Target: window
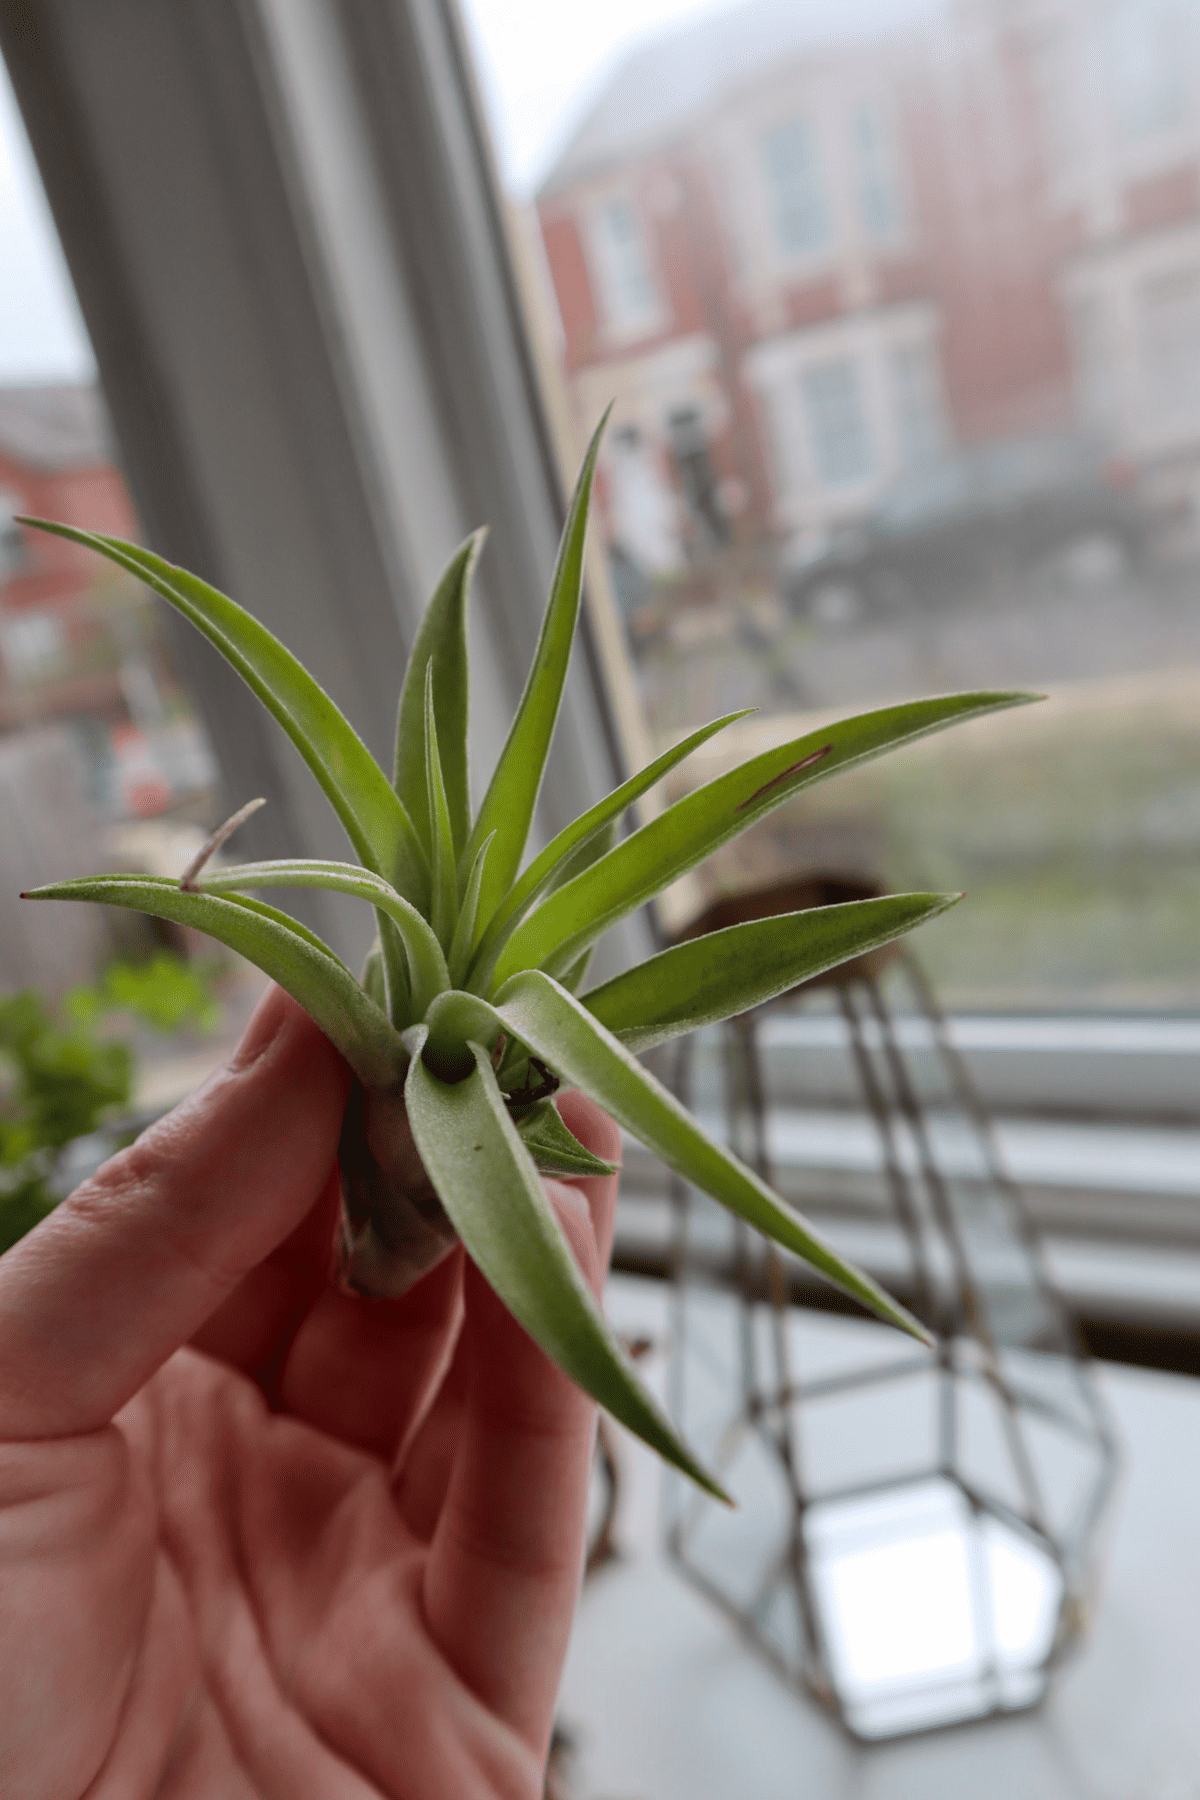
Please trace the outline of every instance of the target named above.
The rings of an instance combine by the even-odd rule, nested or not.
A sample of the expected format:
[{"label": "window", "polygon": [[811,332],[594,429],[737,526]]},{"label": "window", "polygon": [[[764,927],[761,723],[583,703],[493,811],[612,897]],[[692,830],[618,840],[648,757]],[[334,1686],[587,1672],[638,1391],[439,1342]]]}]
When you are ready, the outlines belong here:
[{"label": "window", "polygon": [[606,321],[613,329],[623,332],[653,328],[659,319],[660,303],[642,232],[632,204],[620,197],[605,203],[595,213],[593,235],[602,303]]},{"label": "window", "polygon": [[813,458],[821,481],[831,489],[859,483],[870,474],[872,461],[867,426],[861,403],[857,368],[847,359],[810,368],[801,379]]},{"label": "window", "polygon": [[868,239],[879,243],[895,236],[900,225],[900,211],[897,191],[893,147],[888,130],[878,109],[871,105],[862,105],[853,112],[850,124],[850,137],[858,207],[862,228]]},{"label": "window", "polygon": [[785,256],[800,258],[816,255],[828,246],[833,234],[818,141],[811,122],[799,114],[765,132],[761,139],[761,153],[776,243]]},{"label": "window", "polygon": [[896,438],[901,462],[907,466],[918,466],[931,460],[944,448],[946,436],[938,371],[930,346],[923,343],[912,343],[895,348],[890,354],[889,367]]},{"label": "window", "polygon": [[1191,269],[1149,279],[1142,284],[1138,298],[1144,369],[1147,396],[1159,415],[1191,415],[1200,404],[1200,271]]}]

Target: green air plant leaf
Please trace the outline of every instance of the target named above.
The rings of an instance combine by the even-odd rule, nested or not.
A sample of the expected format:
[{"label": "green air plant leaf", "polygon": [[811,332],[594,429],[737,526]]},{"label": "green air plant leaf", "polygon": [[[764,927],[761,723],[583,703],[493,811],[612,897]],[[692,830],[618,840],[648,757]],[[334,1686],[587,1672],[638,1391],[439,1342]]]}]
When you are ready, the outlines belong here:
[{"label": "green air plant leaf", "polygon": [[484,835],[496,834],[481,889],[479,917],[485,924],[515,879],[528,836],[561,700],[579,609],[584,541],[594,470],[607,413],[592,437],[568,512],[551,587],[551,592],[532,666],[518,709],[469,839],[464,858],[469,866]]},{"label": "green air plant leaf", "polygon": [[200,893],[236,893],[248,888],[301,888],[336,891],[368,901],[395,929],[407,960],[408,991],[411,995],[412,1017],[393,1021],[402,1028],[422,1018],[434,997],[451,985],[440,943],[424,916],[381,878],[355,865],[311,859],[296,859],[237,865],[225,870],[206,872]]},{"label": "green air plant leaf", "polygon": [[610,1164],[597,1157],[575,1138],[550,1100],[543,1100],[512,1114],[518,1132],[540,1173],[570,1178],[602,1176],[614,1173],[618,1165]]},{"label": "green air plant leaf", "polygon": [[318,939],[272,908],[239,897],[187,891],[162,878],[110,875],[58,883],[29,892],[24,898],[81,900],[128,907],[144,914],[195,927],[252,961],[303,1006],[365,1084],[385,1089],[403,1076],[408,1059],[399,1035],[346,968]]},{"label": "green air plant leaf", "polygon": [[361,860],[415,901],[424,901],[427,884],[427,861],[409,815],[360,738],[319,685],[291,653],[252,615],[213,587],[141,547],[119,539],[37,519],[25,519],[21,522],[91,548],[159,593],[205,635],[239,673],[288,734],[329,798]]},{"label": "green air plant leaf", "polygon": [[775,998],[854,957],[880,947],[955,904],[960,895],[910,894],[836,904],[742,923],[678,944],[582,995],[583,1006],[629,1049],[639,1052],[707,1024],[722,1021]]},{"label": "green air plant leaf", "polygon": [[717,1498],[728,1498],[687,1451],[622,1354],[564,1238],[531,1159],[506,1108],[486,1050],[473,1044],[474,1071],[463,1081],[443,1085],[414,1054],[405,1091],[415,1141],[444,1206],[475,1263],[521,1325],[561,1368],[635,1433]]},{"label": "green air plant leaf", "polygon": [[681,799],[614,848],[606,857],[549,895],[513,933],[494,968],[494,987],[522,968],[545,967],[554,973],[570,967],[603,932],[811,782],[965,719],[1025,702],[1034,696],[1012,693],[969,693],[918,702],[861,715],[808,734],[754,758]]},{"label": "green air plant leaf", "polygon": [[923,1327],[876,1284],[835,1253],[749,1169],[705,1135],[679,1102],[566,991],[541,971],[526,971],[513,977],[498,994],[494,1005],[455,991],[439,997],[430,1011],[426,1057],[448,1081],[460,1080],[471,1055],[470,1041],[493,1041],[499,1032],[508,1033],[594,1100],[674,1170],[800,1258],[870,1310],[924,1342],[929,1338]]},{"label": "green air plant leaf", "polygon": [[[459,1241],[517,1318],[564,1370],[671,1461],[717,1492],[623,1360],[568,1247],[537,1173],[582,1179],[608,1171],[565,1125],[550,1097],[564,1081],[576,1085],[679,1173],[896,1326],[922,1329],[868,1277],[842,1260],[753,1173],[711,1140],[637,1061],[632,1051],[764,1002],[932,917],[956,896],[902,895],[751,922],[676,946],[577,998],[594,945],[608,928],[813,781],[951,724],[1031,697],[1004,693],[961,694],[880,710],[808,733],[696,788],[621,840],[625,813],[651,787],[740,713],[703,725],[583,813],[522,867],[578,624],[585,529],[600,432],[595,433],[570,503],[533,665],[477,817],[469,809],[466,602],[482,536],[472,538],[452,557],[417,634],[399,698],[394,777],[390,781],[318,683],[254,617],[213,588],[138,546],[69,526],[41,526],[95,551],[153,588],[209,638],[287,731],[340,817],[359,863],[292,859],[216,869],[209,860],[257,803],[241,808],[205,844],[180,882],[112,874],[44,887],[33,896],[114,904],[202,930],[254,962],[302,1004],[355,1071],[338,1150],[342,1205],[337,1274],[350,1292],[401,1295]],[[373,907],[377,934],[359,982],[314,932],[253,894],[258,889],[317,888],[353,896]]]},{"label": "green air plant leaf", "polygon": [[470,956],[473,939],[483,873],[488,852],[494,837],[492,832],[480,845],[469,873],[447,960],[452,981],[455,986],[461,986]]},{"label": "green air plant leaf", "polygon": [[496,960],[505,941],[534,900],[562,875],[563,880],[579,870],[572,866],[574,856],[678,764],[710,738],[748,713],[743,709],[710,722],[665,752],[561,831],[528,866],[506,899],[500,904],[479,941],[468,984],[473,991],[486,992]]},{"label": "green air plant leaf", "polygon": [[426,739],[425,706],[427,670],[433,670],[433,705],[445,788],[457,857],[461,854],[470,830],[468,746],[468,671],[466,607],[473,574],[486,534],[483,528],[469,537],[453,556],[427,608],[407,666],[398,707],[394,780],[393,784],[420,837],[427,857],[433,854],[428,825],[425,749]]},{"label": "green air plant leaf", "polygon": [[448,949],[454,933],[458,910],[458,899],[453,835],[440,758],[434,707],[434,672],[432,662],[427,666],[425,700],[425,750],[427,810],[432,846],[431,921],[435,935],[443,947]]}]

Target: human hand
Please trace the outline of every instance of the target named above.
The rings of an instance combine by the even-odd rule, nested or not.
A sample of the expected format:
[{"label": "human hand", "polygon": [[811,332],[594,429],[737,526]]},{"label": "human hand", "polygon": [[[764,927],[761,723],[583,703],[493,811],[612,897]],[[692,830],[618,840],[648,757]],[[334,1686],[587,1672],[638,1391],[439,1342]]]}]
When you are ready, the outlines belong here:
[{"label": "human hand", "polygon": [[[336,1146],[347,1081],[343,1064],[303,1013],[276,988],[266,995],[229,1067],[105,1167],[0,1261],[0,1800],[128,1800],[281,1795],[289,1800],[466,1800],[539,1796],[556,1692],[579,1581],[595,1408],[533,1344],[458,1251],[400,1301],[362,1302],[331,1285],[330,1250],[338,1206]],[[583,1270],[598,1288],[610,1247],[616,1178],[546,1185]],[[610,1161],[620,1153],[617,1130],[590,1101],[568,1093],[561,1106],[574,1134]]]}]

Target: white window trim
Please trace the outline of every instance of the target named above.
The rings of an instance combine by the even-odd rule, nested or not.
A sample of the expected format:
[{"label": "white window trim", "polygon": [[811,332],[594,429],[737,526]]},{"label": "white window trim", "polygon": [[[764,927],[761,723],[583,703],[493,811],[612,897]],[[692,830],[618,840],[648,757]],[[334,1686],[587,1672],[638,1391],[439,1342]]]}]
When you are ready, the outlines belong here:
[{"label": "white window trim", "polygon": [[[776,272],[786,278],[810,278],[838,265],[845,252],[845,229],[836,176],[836,159],[830,156],[829,126],[824,109],[808,96],[799,97],[756,123],[751,151],[759,191],[770,262]],[[828,222],[828,235],[823,243],[808,250],[790,250],[781,243],[776,226],[775,204],[765,163],[764,140],[769,132],[786,126],[798,118],[805,120],[812,132]]]},{"label": "white window trim", "polygon": [[[773,410],[773,434],[779,437],[785,465],[775,471],[778,523],[783,532],[818,533],[868,507],[904,466],[890,393],[888,360],[893,349],[921,342],[938,358],[938,327],[936,310],[920,303],[869,313],[845,315],[822,325],[795,331],[753,347],[746,360],[747,375]],[[846,357],[858,365],[860,388],[874,459],[869,476],[860,483],[824,490],[809,444],[800,385],[807,368]]]},{"label": "white window trim", "polygon": [[[606,347],[625,348],[658,337],[670,328],[671,318],[664,273],[659,260],[653,223],[635,193],[623,187],[609,187],[589,195],[582,216],[585,258],[597,316],[598,335]],[[604,212],[615,204],[623,204],[629,208],[638,231],[653,292],[652,303],[638,316],[617,317],[611,305],[611,285],[601,240]]]}]

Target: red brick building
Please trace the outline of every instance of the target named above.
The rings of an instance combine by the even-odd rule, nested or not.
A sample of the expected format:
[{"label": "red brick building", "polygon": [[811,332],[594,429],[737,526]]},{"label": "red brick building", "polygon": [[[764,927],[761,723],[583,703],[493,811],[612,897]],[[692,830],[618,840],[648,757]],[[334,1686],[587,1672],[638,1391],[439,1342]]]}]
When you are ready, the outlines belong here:
[{"label": "red brick building", "polygon": [[137,537],[137,526],[124,480],[114,461],[101,394],[93,383],[0,388],[0,734],[51,721],[70,724],[85,751],[95,801],[110,813],[152,813],[212,787],[217,775],[205,738],[162,656],[156,617],[141,586],[78,545],[16,524],[20,515],[46,518],[124,537]]},{"label": "red brick building", "polygon": [[129,582],[104,582],[95,557],[72,543],[17,526],[16,515],[45,517],[127,537],[137,531],[125,484],[115,464],[100,395],[92,383],[0,388],[0,727],[27,723],[33,718],[116,708],[122,705],[115,663],[103,654],[105,592],[117,585],[128,591]]},{"label": "red brick building", "polygon": [[[1130,284],[1155,279],[1158,262],[1200,264],[1190,238],[1200,193],[1196,29],[1184,44],[1175,26],[1192,14],[1185,0],[959,0],[936,31],[818,43],[794,6],[752,0],[633,53],[597,99],[541,188],[537,212],[562,322],[564,362],[581,433],[613,397],[617,401],[603,471],[610,526],[646,569],[668,571],[700,540],[731,534],[803,541],[864,510],[900,471],[953,443],[1074,428],[1100,430],[1143,467],[1159,445],[1130,395],[1143,378],[1126,370],[1124,400],[1103,388],[1116,351],[1099,333],[1100,289],[1113,313]],[[1175,469],[1200,447],[1200,275],[1160,296],[1168,313],[1161,359],[1187,362],[1188,399],[1176,396]],[[1133,131],[1127,178],[1110,144]]]}]

